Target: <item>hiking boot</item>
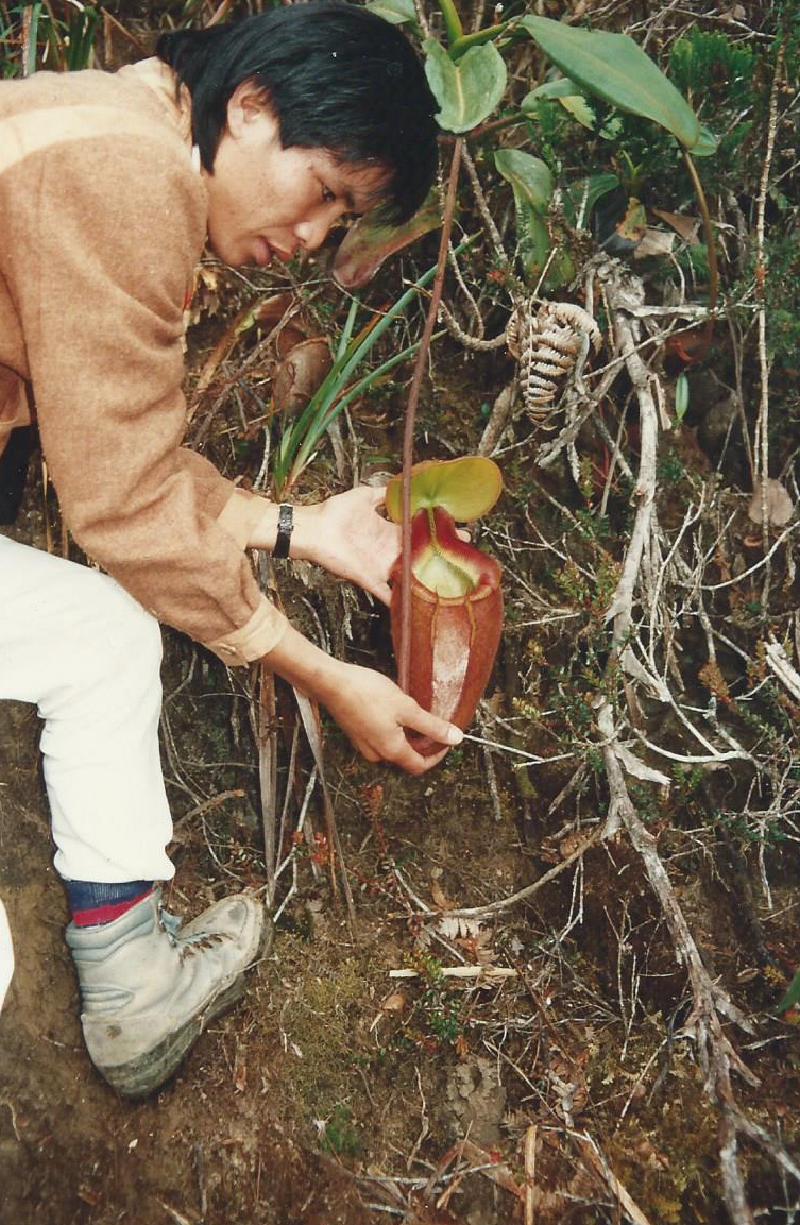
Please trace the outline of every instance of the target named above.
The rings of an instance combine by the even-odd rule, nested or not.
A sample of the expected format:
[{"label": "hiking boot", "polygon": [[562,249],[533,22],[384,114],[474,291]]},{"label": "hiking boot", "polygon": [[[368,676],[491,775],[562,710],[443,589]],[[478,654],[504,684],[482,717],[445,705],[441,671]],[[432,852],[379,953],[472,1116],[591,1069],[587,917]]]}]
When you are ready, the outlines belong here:
[{"label": "hiking boot", "polygon": [[78,974],[83,1005],[82,1024],[85,1042],[93,1064],[108,1083],[126,1097],[144,1097],[168,1080],[207,1023],[238,999],[244,989],[244,970],[256,959],[272,933],[262,905],[252,895],[242,894],[217,902],[185,927],[161,909],[159,892],[154,891],[113,922],[89,927],[67,926],[66,937]]}]

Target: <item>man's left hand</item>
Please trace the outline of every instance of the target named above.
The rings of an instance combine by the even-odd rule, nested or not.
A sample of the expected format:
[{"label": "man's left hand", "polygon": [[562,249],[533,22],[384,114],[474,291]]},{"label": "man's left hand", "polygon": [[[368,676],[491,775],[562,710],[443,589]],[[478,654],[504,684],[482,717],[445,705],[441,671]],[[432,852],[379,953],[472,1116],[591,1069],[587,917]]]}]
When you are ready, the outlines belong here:
[{"label": "man's left hand", "polygon": [[401,549],[401,529],[377,513],[385,501],[385,489],[361,486],[347,492],[333,496],[317,506],[295,509],[295,523],[290,552],[291,557],[310,561],[322,566],[334,575],[357,584],[387,605],[390,601],[389,573]]}]

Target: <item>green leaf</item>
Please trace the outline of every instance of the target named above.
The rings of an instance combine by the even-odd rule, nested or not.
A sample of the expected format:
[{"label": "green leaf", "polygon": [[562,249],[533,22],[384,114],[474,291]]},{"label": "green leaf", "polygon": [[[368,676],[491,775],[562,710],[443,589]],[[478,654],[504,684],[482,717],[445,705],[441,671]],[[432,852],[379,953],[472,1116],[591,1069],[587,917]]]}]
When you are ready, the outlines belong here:
[{"label": "green leaf", "polygon": [[576,121],[592,132],[595,126],[595,114],[582,95],[570,95],[559,99],[561,106],[569,112]]},{"label": "green leaf", "polygon": [[587,199],[586,206],[586,215],[590,216],[592,211],[599,200],[620,186],[620,181],[617,175],[611,172],[601,172],[586,180]]},{"label": "green leaf", "polygon": [[495,152],[495,164],[498,171],[514,188],[515,194],[519,192],[523,199],[540,214],[547,214],[553,195],[553,185],[551,172],[545,162],[541,159],[521,150],[511,149],[500,149]]},{"label": "green leaf", "polygon": [[454,61],[458,61],[466,52],[473,47],[481,45],[486,42],[502,40],[509,27],[513,25],[513,21],[505,21],[467,35],[463,35],[450,45],[449,54]]},{"label": "green leaf", "polygon": [[[458,522],[470,522],[491,510],[500,495],[503,485],[501,473],[495,462],[483,457],[471,456],[447,461],[424,461],[413,466],[411,476],[411,515],[424,508],[442,507]],[[402,523],[402,473],[391,479],[386,490],[386,512],[394,523]]]},{"label": "green leaf", "polygon": [[692,147],[691,152],[694,157],[702,157],[713,156],[717,151],[719,144],[719,140],[707,126],[701,125],[699,138],[696,144]]},{"label": "green leaf", "polygon": [[571,225],[584,229],[589,229],[589,220],[597,203],[602,197],[620,186],[620,181],[617,175],[611,172],[602,172],[596,175],[572,180],[563,187],[563,199],[565,215]]},{"label": "green leaf", "polygon": [[365,6],[372,13],[393,24],[399,25],[408,23],[416,24],[416,16],[412,0],[373,0]]},{"label": "green leaf", "polygon": [[675,398],[675,408],[676,418],[679,423],[683,420],[689,406],[689,386],[687,378],[685,374],[681,373],[676,381]]},{"label": "green leaf", "polygon": [[520,23],[558,68],[584,89],[622,110],[651,119],[669,131],[690,151],[701,141],[701,127],[696,115],[685,99],[641,48],[629,36],[572,27],[548,18],[525,16]]},{"label": "green leaf", "polygon": [[452,46],[463,37],[463,28],[460,16],[456,7],[454,0],[437,0],[444,22],[448,40],[452,52]]},{"label": "green leaf", "polygon": [[521,110],[525,113],[535,110],[536,103],[541,100],[549,100],[581,95],[582,91],[573,81],[565,77],[561,77],[555,80],[545,82],[532,90],[526,95],[521,104]]},{"label": "green leaf", "polygon": [[552,245],[546,221],[515,193],[515,204],[517,215],[518,254],[521,261],[526,282],[530,283],[543,269],[550,254]]},{"label": "green leaf", "polygon": [[526,280],[530,280],[539,273],[544,266],[551,249],[550,235],[545,219],[553,194],[552,176],[546,164],[540,159],[521,150],[503,149],[495,153],[496,170],[512,184],[515,204],[518,246]]},{"label": "green leaf", "polygon": [[535,115],[537,104],[542,101],[558,101],[577,121],[590,130],[595,130],[595,115],[585,98],[583,91],[572,81],[567,78],[562,77],[558,79],[546,82],[529,92],[523,100],[520,108],[524,114]]},{"label": "green leaf", "polygon": [[785,995],[778,1006],[778,1011],[782,1013],[797,1005],[800,1001],[800,970],[798,970]]},{"label": "green leaf", "polygon": [[423,45],[426,57],[425,70],[429,85],[441,108],[437,118],[439,125],[446,130],[458,133],[469,131],[488,118],[502,98],[506,88],[507,72],[504,60],[494,45],[490,43],[471,49],[455,64],[435,39],[426,39]]}]

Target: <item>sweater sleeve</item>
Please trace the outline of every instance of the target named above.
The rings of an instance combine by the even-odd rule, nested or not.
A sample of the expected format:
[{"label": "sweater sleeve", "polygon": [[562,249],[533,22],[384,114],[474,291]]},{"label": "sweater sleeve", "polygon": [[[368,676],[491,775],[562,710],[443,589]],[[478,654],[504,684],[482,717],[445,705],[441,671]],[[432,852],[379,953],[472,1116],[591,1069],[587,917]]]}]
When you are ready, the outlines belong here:
[{"label": "sweater sleeve", "polygon": [[202,249],[205,227],[204,191],[183,149],[156,134],[152,139],[122,133],[58,144],[17,168],[26,216],[14,212],[14,287],[25,338],[44,453],[67,523],[79,544],[158,618],[212,647],[228,663],[243,663],[267,653],[281,638],[286,619],[260,594],[245,553],[242,526],[254,514],[250,495],[239,493],[206,459],[180,446],[186,425],[183,383],[183,308],[193,268]]}]

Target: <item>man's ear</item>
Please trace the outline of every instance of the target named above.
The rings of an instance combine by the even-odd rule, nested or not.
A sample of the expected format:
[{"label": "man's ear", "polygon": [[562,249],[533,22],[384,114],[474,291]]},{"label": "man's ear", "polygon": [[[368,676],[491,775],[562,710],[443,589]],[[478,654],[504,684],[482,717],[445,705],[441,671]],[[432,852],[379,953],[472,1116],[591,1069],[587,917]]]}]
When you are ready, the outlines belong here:
[{"label": "man's ear", "polygon": [[238,85],[228,101],[227,108],[227,129],[235,137],[241,137],[249,125],[271,114],[268,98],[265,90],[252,80],[245,80]]}]

